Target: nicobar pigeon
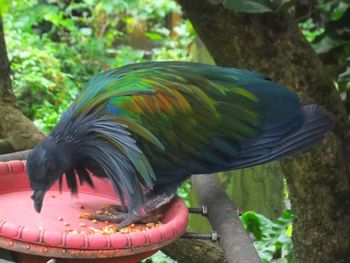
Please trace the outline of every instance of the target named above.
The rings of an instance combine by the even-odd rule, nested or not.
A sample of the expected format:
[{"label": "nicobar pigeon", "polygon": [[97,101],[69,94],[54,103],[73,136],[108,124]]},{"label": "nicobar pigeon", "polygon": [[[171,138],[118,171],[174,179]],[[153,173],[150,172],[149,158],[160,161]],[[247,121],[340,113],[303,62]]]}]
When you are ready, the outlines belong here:
[{"label": "nicobar pigeon", "polygon": [[113,213],[108,221],[118,223],[119,228],[146,219],[153,212],[173,199],[180,184],[192,174],[208,174],[253,166],[288,156],[307,149],[320,142],[325,135],[333,126],[333,117],[319,105],[301,103],[296,94],[281,85],[268,80],[262,75],[243,70],[188,62],[170,62],[149,62],[128,65],[96,75],[83,88],[72,103],[50,135],[33,149],[27,159],[27,170],[32,190],[35,209],[40,212],[45,194],[58,179],[62,185],[62,176],[66,176],[67,184],[73,194],[78,192],[78,182],[93,185],[90,172],[99,177],[107,177],[113,185],[116,192],[127,206]]}]

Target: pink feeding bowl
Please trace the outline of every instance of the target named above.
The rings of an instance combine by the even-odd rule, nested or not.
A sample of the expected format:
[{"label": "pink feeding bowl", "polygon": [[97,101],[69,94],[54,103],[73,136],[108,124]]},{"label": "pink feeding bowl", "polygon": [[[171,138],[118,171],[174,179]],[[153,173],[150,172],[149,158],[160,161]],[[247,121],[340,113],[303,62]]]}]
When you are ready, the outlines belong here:
[{"label": "pink feeding bowl", "polygon": [[[80,186],[78,196],[72,196],[64,181],[62,193],[59,193],[57,183],[46,193],[41,214],[35,212],[31,197],[31,191],[25,169],[25,161],[12,161],[10,162],[0,162],[0,247],[14,251],[17,262],[45,262],[51,258],[55,258],[57,262],[81,262],[83,258],[85,262],[121,262],[126,263],[137,262],[153,254],[162,247],[171,243],[181,236],[186,229],[188,222],[188,210],[181,199],[177,198],[169,205],[159,226],[139,232],[104,234],[94,233],[87,234],[88,227],[97,227],[107,225],[100,222],[96,224],[89,220],[78,217],[80,213],[93,213],[109,204],[118,204],[119,202],[109,181],[93,177],[95,189],[86,185]],[[72,229],[79,230],[71,233]],[[85,226],[78,226],[85,222]]]}]

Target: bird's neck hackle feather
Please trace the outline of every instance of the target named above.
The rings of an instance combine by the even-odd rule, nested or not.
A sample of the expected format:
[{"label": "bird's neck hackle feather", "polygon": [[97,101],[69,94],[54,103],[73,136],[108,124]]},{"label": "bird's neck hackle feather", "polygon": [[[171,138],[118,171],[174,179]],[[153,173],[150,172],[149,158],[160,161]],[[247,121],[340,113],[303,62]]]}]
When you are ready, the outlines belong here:
[{"label": "bird's neck hackle feather", "polygon": [[77,192],[77,185],[75,177],[75,172],[79,179],[83,179],[89,183],[86,170],[94,170],[91,172],[96,172],[94,168],[98,167],[99,172],[103,172],[99,176],[107,177],[111,180],[116,191],[123,200],[126,192],[129,201],[131,195],[133,197],[135,205],[143,202],[143,192],[141,188],[140,182],[148,188],[152,188],[153,183],[150,178],[143,179],[140,175],[140,171],[148,173],[153,173],[148,162],[145,158],[140,148],[136,145],[136,141],[125,125],[118,123],[115,118],[106,114],[107,108],[100,109],[93,111],[83,112],[75,118],[74,114],[75,104],[73,103],[62,117],[60,122],[51,135],[55,139],[58,144],[63,144],[72,149],[71,152],[76,164],[80,164],[66,172],[67,183],[73,192]]}]

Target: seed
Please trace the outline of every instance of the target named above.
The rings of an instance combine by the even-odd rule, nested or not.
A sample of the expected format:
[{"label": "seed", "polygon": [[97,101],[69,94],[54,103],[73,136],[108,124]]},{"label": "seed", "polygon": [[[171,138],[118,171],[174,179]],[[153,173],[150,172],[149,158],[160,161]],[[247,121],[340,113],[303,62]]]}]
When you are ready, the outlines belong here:
[{"label": "seed", "polygon": [[69,226],[70,224],[68,222],[64,222],[64,226]]},{"label": "seed", "polygon": [[94,227],[90,227],[88,228],[94,232],[92,233],[101,233],[101,230],[98,229]]},{"label": "seed", "polygon": [[89,218],[91,214],[87,213],[83,213],[79,215],[79,218]]},{"label": "seed", "polygon": [[80,209],[84,209],[85,208],[84,205],[80,205]]},{"label": "seed", "polygon": [[79,231],[75,229],[71,229],[71,231],[70,229],[68,233],[75,234],[79,234]]},{"label": "seed", "polygon": [[84,223],[82,222],[78,224],[80,225],[79,226],[81,227],[85,227],[88,226]]},{"label": "seed", "polygon": [[91,221],[95,224],[99,223],[98,222],[96,219],[94,219]]},{"label": "seed", "polygon": [[60,221],[63,221],[63,218],[62,217],[58,217],[59,222]]},{"label": "seed", "polygon": [[56,198],[56,195],[55,194],[51,194],[52,199],[53,198]]}]

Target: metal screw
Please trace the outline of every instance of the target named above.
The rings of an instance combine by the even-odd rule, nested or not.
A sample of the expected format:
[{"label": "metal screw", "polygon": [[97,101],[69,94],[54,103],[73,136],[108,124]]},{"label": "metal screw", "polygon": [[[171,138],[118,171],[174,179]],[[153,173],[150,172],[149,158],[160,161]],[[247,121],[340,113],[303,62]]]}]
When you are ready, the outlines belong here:
[{"label": "metal screw", "polygon": [[218,233],[214,231],[208,234],[199,233],[191,232],[185,232],[181,238],[196,239],[208,240],[217,241],[220,237]]},{"label": "metal screw", "polygon": [[211,241],[212,239],[212,241],[216,241],[220,238],[219,237],[218,233],[214,231],[214,232],[211,233],[212,237]]},{"label": "metal screw", "polygon": [[200,208],[189,208],[189,211],[190,213],[199,214],[206,216],[208,213],[208,207],[204,205]]}]

